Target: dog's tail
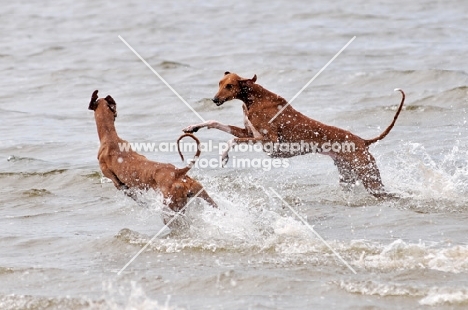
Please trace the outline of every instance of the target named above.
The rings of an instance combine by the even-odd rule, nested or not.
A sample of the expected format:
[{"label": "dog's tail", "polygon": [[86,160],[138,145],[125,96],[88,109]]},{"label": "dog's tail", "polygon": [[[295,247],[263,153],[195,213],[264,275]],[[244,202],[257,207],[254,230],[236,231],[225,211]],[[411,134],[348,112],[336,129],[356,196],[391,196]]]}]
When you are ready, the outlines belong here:
[{"label": "dog's tail", "polygon": [[181,173],[185,174],[186,173],[191,169],[201,153],[200,147],[200,143],[199,139],[192,134],[191,133],[187,133],[182,135],[178,138],[177,143],[178,152],[182,160],[183,161],[184,161],[184,157],[181,151],[180,146],[180,141],[185,137],[190,137],[196,141],[197,145],[197,149],[196,153],[194,157],[189,163],[187,167],[180,169],[179,169]]},{"label": "dog's tail", "polygon": [[386,137],[391,130],[393,128],[400,113],[404,104],[405,98],[405,94],[402,89],[397,88],[393,91],[400,91],[402,95],[402,99],[397,111],[391,124],[387,127],[385,131],[377,137],[372,139],[366,140],[365,139],[365,144],[368,145],[369,145],[378,141]]}]

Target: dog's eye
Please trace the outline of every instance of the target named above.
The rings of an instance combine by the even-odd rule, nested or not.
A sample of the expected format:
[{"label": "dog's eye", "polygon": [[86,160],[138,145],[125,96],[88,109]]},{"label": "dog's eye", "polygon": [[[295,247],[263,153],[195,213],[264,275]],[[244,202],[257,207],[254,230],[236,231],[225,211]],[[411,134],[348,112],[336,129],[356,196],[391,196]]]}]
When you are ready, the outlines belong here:
[{"label": "dog's eye", "polygon": [[233,85],[231,84],[227,84],[225,88],[229,90],[232,89]]}]

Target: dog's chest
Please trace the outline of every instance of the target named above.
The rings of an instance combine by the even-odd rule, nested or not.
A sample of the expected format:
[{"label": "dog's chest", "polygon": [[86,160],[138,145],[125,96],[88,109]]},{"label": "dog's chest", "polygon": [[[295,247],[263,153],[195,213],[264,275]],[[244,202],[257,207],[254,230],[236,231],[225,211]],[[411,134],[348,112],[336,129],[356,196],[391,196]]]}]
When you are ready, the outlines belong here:
[{"label": "dog's chest", "polygon": [[[268,132],[263,128],[261,121],[258,121],[258,117],[254,114],[249,113],[246,111],[244,111],[244,125],[249,131],[253,136],[255,138],[261,138]],[[256,125],[258,126],[254,126],[254,122]]]}]

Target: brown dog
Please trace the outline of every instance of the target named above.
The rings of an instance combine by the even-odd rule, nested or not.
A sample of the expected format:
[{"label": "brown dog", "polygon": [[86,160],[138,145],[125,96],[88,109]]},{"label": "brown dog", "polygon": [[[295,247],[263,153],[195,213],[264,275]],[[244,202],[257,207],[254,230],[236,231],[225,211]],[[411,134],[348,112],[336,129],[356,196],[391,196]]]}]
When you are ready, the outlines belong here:
[{"label": "brown dog", "polygon": [[[124,190],[126,194],[136,200],[135,190],[144,190],[153,189],[161,191],[166,204],[174,211],[178,211],[186,205],[188,198],[196,195],[208,202],[213,208],[218,206],[205,191],[200,183],[186,175],[192,166],[193,162],[184,168],[177,168],[171,164],[158,163],[147,159],[146,157],[135,152],[130,148],[122,151],[121,146],[129,143],[118,136],[114,125],[114,121],[117,116],[116,104],[111,96],[98,99],[97,90],[93,92],[89,107],[94,112],[100,143],[100,148],[98,154],[99,164],[104,176],[112,180],[117,189]],[[180,137],[177,141],[179,152],[183,160],[179,145],[180,140],[186,136],[191,136],[197,143],[197,147],[200,143],[199,140],[192,135],[188,134]],[[200,154],[199,147],[194,158],[197,158]]]},{"label": "brown dog", "polygon": [[[269,91],[256,83],[256,75],[251,79],[242,78],[235,73],[225,72],[224,76],[219,83],[219,90],[213,100],[218,107],[228,100],[238,99],[244,102],[244,128],[227,125],[214,121],[210,121],[185,128],[183,132],[190,133],[195,132],[204,127],[217,129],[231,134],[238,138],[230,140],[230,145],[242,143],[262,143],[265,147],[265,143],[274,143],[281,145],[288,144],[292,147],[275,149],[268,152],[271,157],[289,157],[314,152],[331,156],[340,173],[340,183],[344,186],[354,185],[359,179],[370,193],[377,197],[389,197],[393,195],[385,193],[378,168],[374,158],[370,153],[368,149],[371,144],[384,138],[393,127],[404,103],[405,95],[401,89],[395,89],[402,93],[402,100],[391,124],[380,136],[369,140],[363,139],[346,130],[324,124],[312,119],[293,109],[284,98]],[[222,159],[227,161],[227,150]],[[347,145],[348,151],[343,149]],[[296,144],[293,150],[292,144]],[[300,143],[301,147],[297,147]]]}]

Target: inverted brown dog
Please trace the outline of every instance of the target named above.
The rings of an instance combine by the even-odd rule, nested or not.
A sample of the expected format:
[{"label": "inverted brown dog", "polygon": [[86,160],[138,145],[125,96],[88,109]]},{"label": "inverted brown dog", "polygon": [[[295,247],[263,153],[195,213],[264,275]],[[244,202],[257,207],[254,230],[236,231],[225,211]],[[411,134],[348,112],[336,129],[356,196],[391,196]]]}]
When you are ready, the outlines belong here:
[{"label": "inverted brown dog", "polygon": [[[325,142],[342,144],[344,143],[353,144],[355,149],[351,152],[342,152],[331,150],[321,151],[321,154],[331,156],[340,173],[340,183],[346,188],[360,180],[369,193],[377,197],[389,197],[394,196],[385,192],[378,167],[374,158],[370,153],[368,148],[372,144],[384,138],[392,129],[404,104],[405,96],[403,90],[397,89],[402,95],[402,100],[392,122],[382,134],[372,139],[364,139],[346,130],[324,124],[310,118],[295,110],[285,99],[255,83],[257,78],[256,74],[252,79],[242,78],[235,73],[225,72],[224,76],[219,83],[219,90],[213,100],[218,107],[228,100],[238,99],[243,101],[244,119],[245,128],[222,124],[216,121],[209,121],[185,128],[183,132],[190,133],[195,132],[204,127],[217,129],[231,134],[238,138],[230,140],[230,145],[242,143],[281,143],[285,144],[298,143],[321,144]],[[302,150],[296,152],[276,150],[268,154],[273,157],[289,157],[304,154],[314,150]],[[227,150],[222,159],[227,160]]]},{"label": "inverted brown dog", "polygon": [[[117,112],[116,103],[110,95],[105,98],[98,98],[98,90],[93,92],[89,106],[89,110],[93,110],[100,142],[100,148],[98,154],[98,161],[103,174],[108,178],[112,180],[117,189],[125,191],[126,194],[136,200],[135,190],[144,190],[153,189],[158,190],[162,193],[165,202],[172,210],[177,211],[181,210],[186,204],[189,198],[195,196],[198,192],[198,196],[208,202],[212,207],[218,207],[212,199],[203,188],[201,184],[187,175],[193,163],[184,168],[177,168],[171,164],[154,162],[149,160],[144,156],[137,153],[130,149],[126,150],[121,150],[119,144],[122,145],[128,142],[120,138],[117,134],[114,123],[117,116]],[[200,145],[199,139],[190,134],[182,135],[177,141],[178,146],[181,139],[187,136],[192,137]],[[197,148],[196,159],[200,154],[200,150]],[[183,159],[182,155],[179,147],[179,153]]]}]

